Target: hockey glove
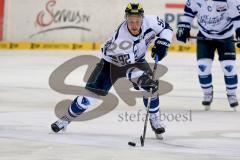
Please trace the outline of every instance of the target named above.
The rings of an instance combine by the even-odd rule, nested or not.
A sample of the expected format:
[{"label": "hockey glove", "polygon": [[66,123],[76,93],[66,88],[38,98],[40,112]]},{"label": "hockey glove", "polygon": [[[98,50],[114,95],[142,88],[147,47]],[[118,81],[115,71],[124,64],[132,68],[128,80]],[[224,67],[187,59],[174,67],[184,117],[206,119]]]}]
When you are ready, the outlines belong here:
[{"label": "hockey glove", "polygon": [[151,89],[152,89],[152,93],[156,92],[158,90],[158,86],[159,82],[158,80],[154,81],[151,79],[149,75],[145,74],[144,74],[140,77],[139,77],[138,81],[138,85],[143,89],[149,92],[150,90]]},{"label": "hockey glove", "polygon": [[154,45],[152,49],[152,53],[151,55],[154,60],[155,60],[156,56],[158,56],[158,61],[160,61],[167,55],[167,51],[170,45],[170,42],[169,41],[165,39],[157,38],[155,41]]},{"label": "hockey glove", "polygon": [[188,25],[183,24],[185,25],[181,24],[180,24],[179,23],[178,28],[176,35],[177,40],[182,42],[186,43],[187,40],[190,36],[190,30],[191,28],[190,27],[192,26]]}]

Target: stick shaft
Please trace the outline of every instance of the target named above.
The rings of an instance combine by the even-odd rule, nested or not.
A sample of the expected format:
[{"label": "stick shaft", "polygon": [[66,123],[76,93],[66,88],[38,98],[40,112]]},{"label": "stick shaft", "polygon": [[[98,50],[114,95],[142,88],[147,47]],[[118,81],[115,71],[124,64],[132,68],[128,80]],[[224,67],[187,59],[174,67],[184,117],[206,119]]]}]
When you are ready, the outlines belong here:
[{"label": "stick shaft", "polygon": [[[141,145],[144,146],[145,139],[147,127],[147,125],[149,117],[149,112],[151,101],[152,95],[153,95],[152,91],[152,87],[150,90],[151,96],[148,98],[146,116],[145,120],[144,125],[143,133],[141,137],[142,137],[141,140]],[[158,60],[158,56],[156,56],[155,62],[152,75],[152,79],[155,80],[155,75],[157,68]]]}]

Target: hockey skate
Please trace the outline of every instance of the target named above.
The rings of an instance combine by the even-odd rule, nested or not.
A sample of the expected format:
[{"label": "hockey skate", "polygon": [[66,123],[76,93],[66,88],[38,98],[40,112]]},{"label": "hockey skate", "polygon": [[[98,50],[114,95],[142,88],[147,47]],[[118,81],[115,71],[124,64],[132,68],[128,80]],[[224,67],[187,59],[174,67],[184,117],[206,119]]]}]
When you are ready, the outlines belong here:
[{"label": "hockey skate", "polygon": [[202,105],[206,106],[205,107],[205,111],[206,111],[210,110],[210,106],[212,102],[213,98],[213,92],[209,93],[204,93],[203,102],[202,100]]},{"label": "hockey skate", "polygon": [[150,113],[150,117],[149,118],[152,130],[153,130],[155,134],[157,139],[163,139],[162,133],[166,132],[165,131],[165,129],[161,123],[160,118],[159,112],[155,113]]},{"label": "hockey skate", "polygon": [[68,118],[65,116],[64,116],[52,124],[51,125],[51,129],[54,130],[52,131],[56,133],[62,130],[63,131],[65,131],[67,127],[67,126],[70,122]]},{"label": "hockey skate", "polygon": [[227,95],[228,101],[231,108],[235,111],[238,111],[236,109],[238,105],[238,100],[236,96],[237,95]]}]

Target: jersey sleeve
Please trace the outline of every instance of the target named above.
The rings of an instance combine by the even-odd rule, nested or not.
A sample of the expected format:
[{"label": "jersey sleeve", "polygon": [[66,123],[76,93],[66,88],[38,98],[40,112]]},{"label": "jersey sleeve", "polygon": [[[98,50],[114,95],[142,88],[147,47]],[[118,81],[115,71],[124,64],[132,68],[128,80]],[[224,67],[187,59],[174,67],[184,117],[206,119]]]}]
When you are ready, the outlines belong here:
[{"label": "jersey sleeve", "polygon": [[229,14],[234,26],[234,27],[236,31],[239,27],[240,29],[240,1],[238,0],[230,0],[229,3]]},{"label": "jersey sleeve", "polygon": [[108,49],[111,45],[113,42],[116,32],[114,32],[114,34],[109,38],[107,40],[102,46],[101,50],[104,55],[106,55],[106,53]]},{"label": "jersey sleeve", "polygon": [[151,27],[154,31],[155,32],[157,37],[164,39],[170,42],[172,41],[173,34],[173,30],[170,25],[163,20],[157,16],[148,16],[149,22]]},{"label": "jersey sleeve", "polygon": [[194,0],[187,0],[184,8],[184,14],[181,16],[180,21],[178,24],[178,27],[182,27],[191,28],[191,25],[194,18],[197,14],[198,13],[197,8],[198,10],[197,6],[197,2]]}]

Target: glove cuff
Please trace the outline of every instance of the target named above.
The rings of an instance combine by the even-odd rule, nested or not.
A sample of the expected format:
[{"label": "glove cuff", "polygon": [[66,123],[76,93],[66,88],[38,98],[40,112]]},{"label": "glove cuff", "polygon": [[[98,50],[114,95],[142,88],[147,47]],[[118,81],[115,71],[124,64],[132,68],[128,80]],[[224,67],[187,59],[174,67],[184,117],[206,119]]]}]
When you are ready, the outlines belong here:
[{"label": "glove cuff", "polygon": [[159,45],[163,45],[167,47],[171,46],[170,45],[170,41],[169,41],[165,39],[158,38],[155,42],[155,46],[156,44]]},{"label": "glove cuff", "polygon": [[191,29],[191,25],[188,23],[183,22],[179,22],[178,24],[178,28],[182,27],[180,28],[186,28]]}]

